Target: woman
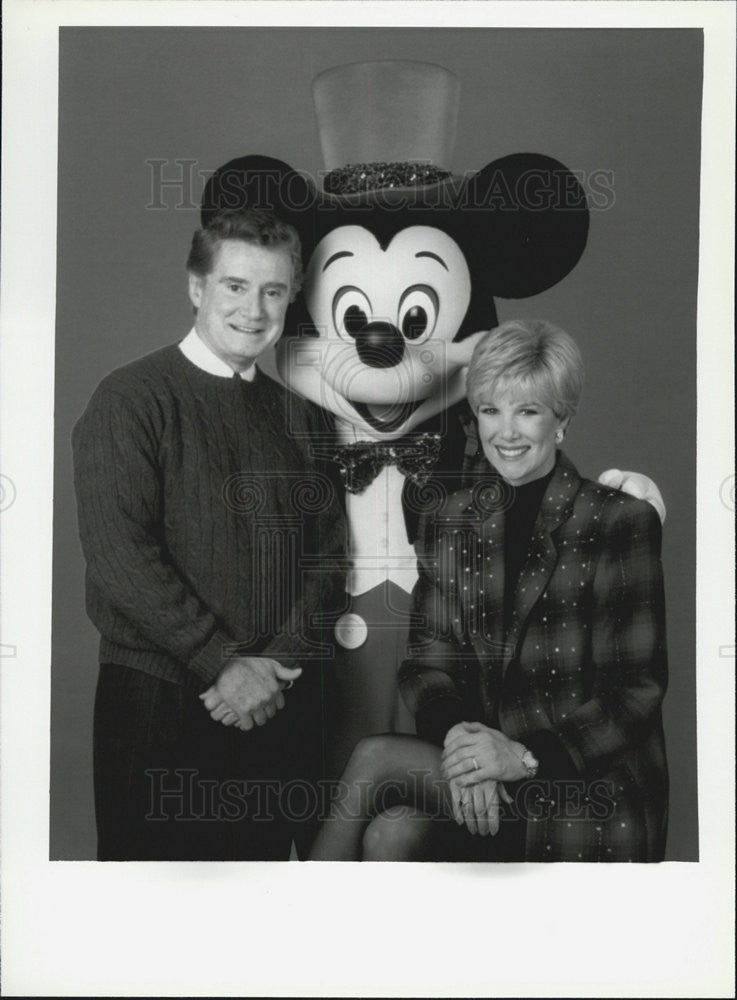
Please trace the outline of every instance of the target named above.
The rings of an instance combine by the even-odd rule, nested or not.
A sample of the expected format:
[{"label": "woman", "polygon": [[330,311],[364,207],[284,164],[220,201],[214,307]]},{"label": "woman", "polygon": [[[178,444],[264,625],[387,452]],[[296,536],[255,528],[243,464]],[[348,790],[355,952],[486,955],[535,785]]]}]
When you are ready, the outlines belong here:
[{"label": "woman", "polygon": [[417,547],[420,577],[414,592],[409,654],[400,671],[401,694],[416,718],[418,737],[376,736],[359,744],[346,770],[341,791],[315,845],[313,859],[463,859],[554,861],[655,861],[663,858],[667,811],[667,771],[660,709],[667,681],[659,518],[651,505],[581,477],[559,448],[579,401],[584,372],[579,351],[568,334],[543,321],[509,321],[489,333],[476,345],[466,385],[489,470],[472,488],[449,495],[432,515],[426,515]]}]

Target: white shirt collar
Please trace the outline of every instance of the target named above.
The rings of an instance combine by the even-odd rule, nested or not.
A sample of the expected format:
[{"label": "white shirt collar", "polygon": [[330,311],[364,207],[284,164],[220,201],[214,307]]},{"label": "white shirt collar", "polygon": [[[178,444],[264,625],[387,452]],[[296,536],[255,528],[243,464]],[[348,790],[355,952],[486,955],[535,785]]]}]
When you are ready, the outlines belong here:
[{"label": "white shirt collar", "polygon": [[[178,346],[184,355],[194,364],[201,369],[211,374],[226,378],[232,378],[234,372],[229,365],[216,355],[208,345],[204,342],[193,328]],[[247,369],[238,373],[243,381],[253,381],[256,374],[256,367],[254,363]]]}]

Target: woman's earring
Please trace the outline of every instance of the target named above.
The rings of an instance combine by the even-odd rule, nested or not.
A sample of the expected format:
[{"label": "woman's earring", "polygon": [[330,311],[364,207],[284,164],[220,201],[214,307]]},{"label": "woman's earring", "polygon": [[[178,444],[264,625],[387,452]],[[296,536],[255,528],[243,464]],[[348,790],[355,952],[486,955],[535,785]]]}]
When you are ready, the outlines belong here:
[{"label": "woman's earring", "polygon": [[563,440],[564,434],[563,430],[559,428],[555,434],[555,439],[556,443],[560,444]]}]

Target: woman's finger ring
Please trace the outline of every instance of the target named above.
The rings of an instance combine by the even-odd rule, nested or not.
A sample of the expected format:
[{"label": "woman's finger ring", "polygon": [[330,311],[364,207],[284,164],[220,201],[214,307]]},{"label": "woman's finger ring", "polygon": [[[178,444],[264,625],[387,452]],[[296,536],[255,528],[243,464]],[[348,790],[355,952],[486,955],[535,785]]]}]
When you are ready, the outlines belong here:
[{"label": "woman's finger ring", "polygon": [[478,763],[475,757],[473,757],[472,760],[474,770],[479,770],[480,768]]}]

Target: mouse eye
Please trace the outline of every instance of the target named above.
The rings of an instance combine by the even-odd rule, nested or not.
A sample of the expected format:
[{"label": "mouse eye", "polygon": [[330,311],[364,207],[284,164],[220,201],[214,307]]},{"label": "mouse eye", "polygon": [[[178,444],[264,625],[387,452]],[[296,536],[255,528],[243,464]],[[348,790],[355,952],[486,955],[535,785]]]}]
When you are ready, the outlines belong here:
[{"label": "mouse eye", "polygon": [[371,305],[367,297],[359,288],[352,286],[344,286],[337,291],[333,300],[333,320],[334,328],[341,337],[355,337],[358,333],[369,321],[369,317],[372,312]]},{"label": "mouse eye", "polygon": [[436,292],[428,285],[415,285],[407,289],[402,296],[400,303],[398,319],[398,325],[404,336],[411,341],[420,342],[429,338],[432,334],[436,325],[438,310],[438,298]]}]

